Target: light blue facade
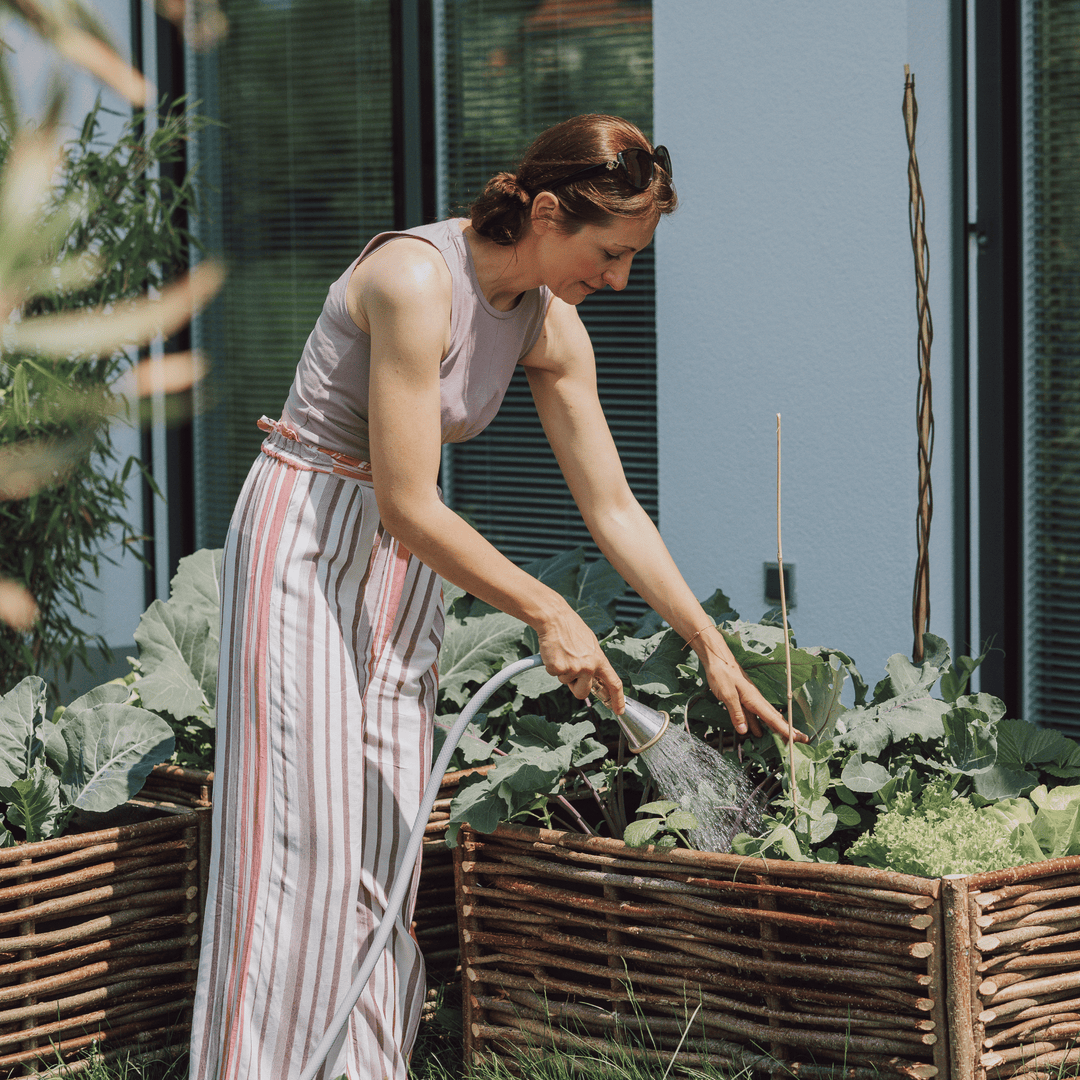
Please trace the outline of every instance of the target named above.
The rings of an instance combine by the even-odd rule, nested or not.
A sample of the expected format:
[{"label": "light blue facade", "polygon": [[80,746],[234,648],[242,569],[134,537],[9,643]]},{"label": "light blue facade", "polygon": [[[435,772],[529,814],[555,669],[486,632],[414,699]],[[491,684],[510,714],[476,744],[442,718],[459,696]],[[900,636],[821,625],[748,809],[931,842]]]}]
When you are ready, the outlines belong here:
[{"label": "light blue facade", "polygon": [[763,562],[776,560],[776,413],[782,414],[782,533],[784,562],[795,566],[794,626],[801,645],[830,645],[850,652],[867,679],[877,679],[889,654],[911,651],[917,485],[915,282],[908,221],[907,145],[901,107],[906,63],[915,74],[919,113],[917,150],[926,202],[929,246],[936,437],[931,545],[932,631],[953,637],[951,172],[948,5],[944,0],[654,0],[656,139],[672,148],[681,209],[656,232],[661,530],[697,593],[722,586],[744,618],[758,618],[764,608]]}]

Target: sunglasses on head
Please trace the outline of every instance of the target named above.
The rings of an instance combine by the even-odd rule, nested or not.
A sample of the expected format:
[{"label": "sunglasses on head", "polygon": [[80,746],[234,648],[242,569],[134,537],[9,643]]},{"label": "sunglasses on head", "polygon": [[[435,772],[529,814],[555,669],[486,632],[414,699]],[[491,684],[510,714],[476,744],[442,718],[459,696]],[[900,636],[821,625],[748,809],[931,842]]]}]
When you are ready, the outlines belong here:
[{"label": "sunglasses on head", "polygon": [[648,188],[654,176],[654,166],[659,166],[670,180],[672,176],[672,165],[670,155],[666,147],[659,145],[652,154],[642,148],[632,148],[619,152],[614,160],[587,167],[556,182],[553,186],[562,186],[587,178],[619,170],[624,180],[635,190],[642,191]]}]

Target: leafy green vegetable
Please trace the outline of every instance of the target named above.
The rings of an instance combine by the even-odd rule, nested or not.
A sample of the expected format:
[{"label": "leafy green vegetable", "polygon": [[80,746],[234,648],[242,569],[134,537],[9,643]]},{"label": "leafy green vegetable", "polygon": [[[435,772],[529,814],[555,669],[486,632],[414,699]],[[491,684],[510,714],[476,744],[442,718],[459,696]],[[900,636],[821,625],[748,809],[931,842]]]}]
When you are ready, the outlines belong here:
[{"label": "leafy green vegetable", "polygon": [[1021,854],[1009,823],[974,806],[968,798],[954,796],[952,784],[947,778],[929,784],[917,798],[904,792],[891,808],[881,813],[871,831],[862,835],[847,851],[848,859],[857,864],[930,877],[974,873],[1005,868],[1018,864]]},{"label": "leafy green vegetable", "polygon": [[[104,813],[138,793],[153,766],[167,759],[174,749],[173,731],[159,716],[127,703],[128,689],[112,683],[95,689],[63,709],[56,723],[45,718],[46,685],[42,679],[30,675],[0,699],[0,797],[7,826],[20,830],[27,841],[34,842],[60,834],[75,809]],[[12,843],[12,833],[4,827],[0,843]]]}]

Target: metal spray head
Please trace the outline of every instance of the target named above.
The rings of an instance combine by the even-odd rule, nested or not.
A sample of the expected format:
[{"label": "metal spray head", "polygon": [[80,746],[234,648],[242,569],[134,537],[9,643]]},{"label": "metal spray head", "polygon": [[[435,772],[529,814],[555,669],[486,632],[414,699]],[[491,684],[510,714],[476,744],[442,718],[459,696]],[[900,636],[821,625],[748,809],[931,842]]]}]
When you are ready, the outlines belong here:
[{"label": "metal spray head", "polygon": [[[627,737],[630,753],[639,754],[657,743],[667,730],[670,720],[668,713],[654,710],[631,698],[625,697],[625,711],[621,714],[612,713]],[[591,688],[598,701],[608,707],[608,702],[603,693],[603,688],[598,682],[594,681]]]}]

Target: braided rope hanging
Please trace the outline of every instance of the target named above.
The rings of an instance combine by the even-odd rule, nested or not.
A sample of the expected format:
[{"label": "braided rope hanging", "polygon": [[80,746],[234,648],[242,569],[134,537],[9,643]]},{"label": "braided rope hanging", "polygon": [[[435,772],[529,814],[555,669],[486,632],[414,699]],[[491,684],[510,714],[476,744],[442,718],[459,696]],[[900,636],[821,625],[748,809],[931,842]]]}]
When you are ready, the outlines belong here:
[{"label": "braided rope hanging", "polygon": [[909,151],[908,176],[910,193],[909,222],[915,270],[919,376],[917,402],[918,462],[918,503],[916,527],[917,559],[913,593],[912,621],[914,634],[912,657],[917,664],[923,660],[923,634],[929,630],[930,609],[929,586],[929,545],[933,504],[931,473],[934,437],[930,366],[933,327],[928,297],[929,254],[925,234],[925,207],[915,146],[915,137],[918,109],[914,91],[914,77],[906,64],[903,109]]}]

